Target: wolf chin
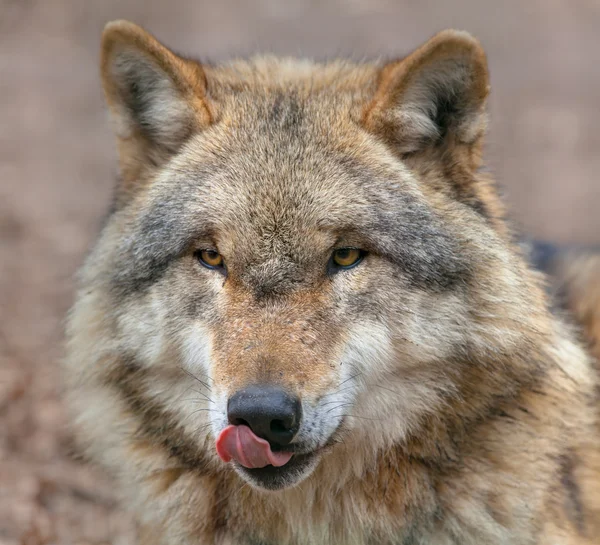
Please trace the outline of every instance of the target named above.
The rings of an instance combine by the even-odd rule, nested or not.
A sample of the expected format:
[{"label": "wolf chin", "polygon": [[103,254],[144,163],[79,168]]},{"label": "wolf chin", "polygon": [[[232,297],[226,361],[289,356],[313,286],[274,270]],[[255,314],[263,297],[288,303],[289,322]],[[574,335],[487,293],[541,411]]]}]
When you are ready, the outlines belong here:
[{"label": "wolf chin", "polygon": [[600,328],[600,261],[592,255],[554,268],[571,312],[557,311],[547,289],[547,277],[536,271],[511,229],[493,181],[481,172],[489,81],[485,55],[479,43],[466,32],[442,31],[405,58],[384,63],[327,62],[261,57],[213,65],[176,55],[135,24],[120,21],[108,24],[103,34],[101,68],[104,91],[116,134],[120,171],[113,207],[96,244],[80,272],[77,299],[69,316],[64,374],[73,427],[80,447],[115,480],[123,502],[140,521],[140,544],[343,545],[575,545],[600,543],[600,439],[598,423],[598,379],[593,352]]}]

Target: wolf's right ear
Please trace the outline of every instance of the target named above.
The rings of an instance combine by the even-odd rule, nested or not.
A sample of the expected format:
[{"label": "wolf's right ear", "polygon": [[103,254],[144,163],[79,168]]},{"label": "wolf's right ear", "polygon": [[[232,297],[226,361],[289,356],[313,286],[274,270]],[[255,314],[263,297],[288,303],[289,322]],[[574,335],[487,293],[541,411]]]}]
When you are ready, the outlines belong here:
[{"label": "wolf's right ear", "polygon": [[202,67],[196,62],[177,56],[140,27],[126,21],[114,21],[106,25],[102,37],[101,60],[101,72],[104,91],[116,132],[123,184],[130,186],[138,181],[148,169],[158,166],[174,154],[193,132],[208,126],[211,121],[211,113],[206,97],[206,79]]}]

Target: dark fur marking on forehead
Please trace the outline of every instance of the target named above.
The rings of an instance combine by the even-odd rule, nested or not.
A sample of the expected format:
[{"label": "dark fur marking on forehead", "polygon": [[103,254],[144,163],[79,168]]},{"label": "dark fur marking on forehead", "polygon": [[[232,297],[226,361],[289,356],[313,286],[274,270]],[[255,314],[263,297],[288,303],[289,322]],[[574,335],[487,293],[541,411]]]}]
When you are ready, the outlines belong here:
[{"label": "dark fur marking on forehead", "polygon": [[107,385],[117,390],[138,422],[139,426],[138,432],[139,436],[150,441],[163,449],[182,466],[201,475],[208,475],[209,460],[177,422],[176,416],[163,407],[161,403],[148,394],[145,387],[152,379],[149,372],[138,364],[133,357],[125,357],[120,360],[107,376],[105,380]]},{"label": "dark fur marking on forehead", "polygon": [[296,133],[302,124],[304,116],[304,111],[303,106],[296,92],[292,91],[285,93],[278,91],[274,96],[266,120],[266,125],[271,128],[276,127],[287,132]]},{"label": "dark fur marking on forehead", "polygon": [[263,300],[275,296],[282,295],[297,288],[303,284],[304,277],[302,269],[296,264],[289,261],[278,260],[252,266],[245,271],[242,277],[245,284],[251,289],[256,300]]}]

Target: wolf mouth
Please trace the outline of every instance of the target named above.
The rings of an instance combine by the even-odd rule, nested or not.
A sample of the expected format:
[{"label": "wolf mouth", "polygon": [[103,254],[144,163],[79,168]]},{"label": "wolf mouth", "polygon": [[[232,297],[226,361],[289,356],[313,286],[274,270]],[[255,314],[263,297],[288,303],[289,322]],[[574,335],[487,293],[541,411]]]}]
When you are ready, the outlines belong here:
[{"label": "wolf mouth", "polygon": [[270,465],[260,468],[247,468],[236,462],[235,466],[238,471],[253,484],[258,487],[274,491],[295,485],[306,477],[309,472],[315,467],[319,457],[320,449],[312,452],[300,454],[294,454],[288,463],[282,466],[278,467]]}]

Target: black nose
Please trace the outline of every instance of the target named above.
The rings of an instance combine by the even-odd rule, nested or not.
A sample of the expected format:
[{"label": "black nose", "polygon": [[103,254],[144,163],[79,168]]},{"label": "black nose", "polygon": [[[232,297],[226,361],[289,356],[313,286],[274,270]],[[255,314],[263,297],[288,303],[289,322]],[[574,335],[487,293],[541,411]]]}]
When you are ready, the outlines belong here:
[{"label": "black nose", "polygon": [[260,386],[250,386],[236,392],[228,401],[228,421],[234,425],[247,425],[258,436],[278,445],[285,445],[289,444],[298,430],[301,418],[301,404],[298,398],[292,396],[281,388],[274,386]]}]

